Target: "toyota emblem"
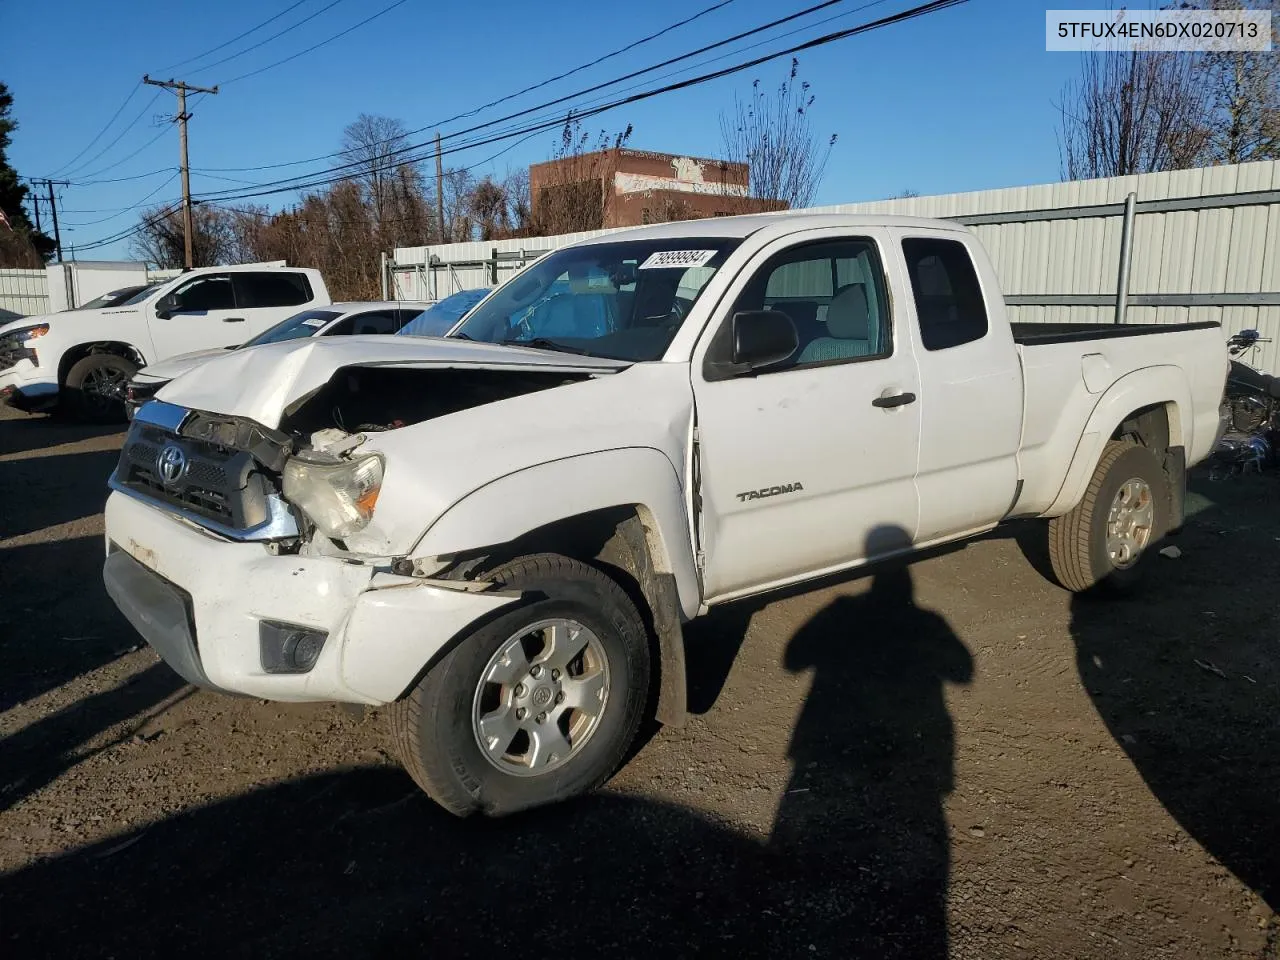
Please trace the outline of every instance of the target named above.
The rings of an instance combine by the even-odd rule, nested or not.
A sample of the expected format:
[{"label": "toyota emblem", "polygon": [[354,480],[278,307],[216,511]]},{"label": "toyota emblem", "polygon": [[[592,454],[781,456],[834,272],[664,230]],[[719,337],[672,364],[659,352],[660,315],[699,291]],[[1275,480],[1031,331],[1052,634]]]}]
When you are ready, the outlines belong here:
[{"label": "toyota emblem", "polygon": [[180,480],[187,471],[188,465],[186,456],[182,448],[174,444],[167,444],[161,451],[157,458],[157,467],[162,480],[167,484],[173,484]]}]

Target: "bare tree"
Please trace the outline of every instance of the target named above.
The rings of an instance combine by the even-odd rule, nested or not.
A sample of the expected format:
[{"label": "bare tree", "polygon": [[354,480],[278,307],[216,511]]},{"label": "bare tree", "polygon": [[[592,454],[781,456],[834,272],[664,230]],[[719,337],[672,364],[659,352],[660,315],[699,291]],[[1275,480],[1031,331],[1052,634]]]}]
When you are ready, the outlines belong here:
[{"label": "bare tree", "polygon": [[1131,175],[1192,167],[1202,158],[1209,137],[1206,127],[1206,92],[1198,79],[1195,59],[1176,52],[1142,50],[1121,52],[1094,52],[1083,55],[1081,76],[1065,86],[1061,108],[1060,148],[1064,175],[1069,179]]},{"label": "bare tree", "polygon": [[468,198],[468,209],[473,218],[481,240],[491,240],[510,231],[510,216],[506,190],[487,175],[473,187]]},{"label": "bare tree", "polygon": [[404,149],[408,144],[407,132],[402,122],[393,118],[362,113],[343,130],[341,152],[346,161],[354,165],[352,176],[364,191],[379,229],[385,221],[400,167],[406,166]]},{"label": "bare tree", "polygon": [[[1209,117],[1207,121],[1208,137],[1204,160],[1209,163],[1237,163],[1280,158],[1280,58],[1274,50],[1267,52],[1237,51],[1211,51],[1199,55],[1196,74],[1207,93]],[[1244,3],[1239,0],[1210,0],[1199,4],[1182,3],[1182,8],[1238,9],[1242,6],[1272,11],[1273,48],[1280,49],[1280,0],[1256,0]]]},{"label": "bare tree", "polygon": [[620,152],[632,135],[631,125],[613,136],[601,130],[593,141],[590,133],[583,130],[579,119],[570,113],[561,129],[560,140],[543,175],[534,187],[537,192],[533,205],[533,229],[536,234],[549,235],[600,229],[607,220],[615,196],[614,183]]},{"label": "bare tree", "polygon": [[[179,208],[161,206],[142,212],[139,232],[135,234],[130,243],[133,254],[140,259],[163,268],[181,267],[185,264],[183,219]],[[220,208],[197,204],[192,211],[193,236],[192,241],[194,266],[209,266],[234,262],[235,236],[229,216]]]},{"label": "bare tree", "polygon": [[527,167],[508,172],[502,183],[502,188],[506,196],[512,233],[516,236],[525,236],[529,234],[532,222],[531,200],[529,174]]},{"label": "bare tree", "polygon": [[758,79],[753,82],[750,96],[744,100],[735,94],[732,111],[720,117],[724,160],[747,164],[749,171],[749,193],[751,197],[780,201],[795,209],[811,205],[838,135],[820,136],[815,132],[811,112],[815,99],[809,83],[799,79],[799,61],[793,57],[787,78],[773,91],[762,90]]}]

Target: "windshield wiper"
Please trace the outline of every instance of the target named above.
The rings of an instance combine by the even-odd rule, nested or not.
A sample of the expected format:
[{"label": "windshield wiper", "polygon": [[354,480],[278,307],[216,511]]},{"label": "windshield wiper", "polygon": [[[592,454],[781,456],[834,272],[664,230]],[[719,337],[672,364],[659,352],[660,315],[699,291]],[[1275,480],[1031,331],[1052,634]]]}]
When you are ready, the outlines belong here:
[{"label": "windshield wiper", "polygon": [[521,346],[580,355],[587,355],[587,351],[582,349],[568,346],[544,337],[536,337],[528,340],[508,339],[501,341],[501,345]]},{"label": "windshield wiper", "polygon": [[463,332],[459,332],[447,338],[474,342],[475,338]]}]

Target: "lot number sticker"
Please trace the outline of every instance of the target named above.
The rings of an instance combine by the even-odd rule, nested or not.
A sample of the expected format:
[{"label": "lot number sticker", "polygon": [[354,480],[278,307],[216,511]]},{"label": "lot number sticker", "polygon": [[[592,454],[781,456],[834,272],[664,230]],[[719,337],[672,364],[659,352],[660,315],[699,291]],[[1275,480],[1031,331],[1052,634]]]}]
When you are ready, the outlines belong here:
[{"label": "lot number sticker", "polygon": [[704,265],[715,256],[717,251],[711,250],[676,250],[672,251],[661,251],[652,253],[637,269],[678,268],[699,267]]},{"label": "lot number sticker", "polygon": [[319,328],[324,326],[328,321],[324,318],[309,318],[302,321],[302,325],[311,328]]}]

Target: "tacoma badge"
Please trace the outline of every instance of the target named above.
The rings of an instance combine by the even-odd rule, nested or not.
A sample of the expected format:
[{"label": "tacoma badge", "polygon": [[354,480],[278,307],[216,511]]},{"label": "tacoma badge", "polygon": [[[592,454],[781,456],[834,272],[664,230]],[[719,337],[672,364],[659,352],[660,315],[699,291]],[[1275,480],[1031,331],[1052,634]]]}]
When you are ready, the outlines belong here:
[{"label": "tacoma badge", "polygon": [[736,495],[740,502],[802,491],[804,488],[800,482],[786,484],[767,487],[740,493]]}]

